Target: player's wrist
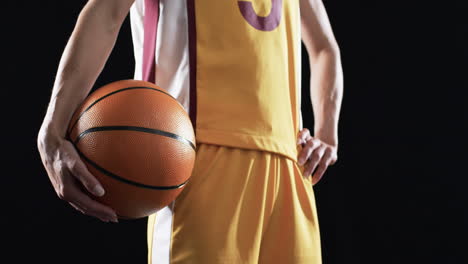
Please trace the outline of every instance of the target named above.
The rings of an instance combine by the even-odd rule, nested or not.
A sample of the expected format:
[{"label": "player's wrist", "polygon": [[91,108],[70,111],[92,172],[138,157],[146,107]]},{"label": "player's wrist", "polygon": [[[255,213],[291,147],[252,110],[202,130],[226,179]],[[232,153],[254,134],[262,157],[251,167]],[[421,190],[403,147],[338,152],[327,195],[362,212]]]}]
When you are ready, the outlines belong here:
[{"label": "player's wrist", "polygon": [[38,148],[47,152],[50,152],[51,150],[59,148],[65,139],[66,140],[65,136],[52,124],[48,123],[44,123],[40,129],[38,135],[37,140]]},{"label": "player's wrist", "polygon": [[334,147],[338,147],[338,134],[336,130],[337,129],[316,129],[314,132],[314,136],[322,141],[327,144]]}]

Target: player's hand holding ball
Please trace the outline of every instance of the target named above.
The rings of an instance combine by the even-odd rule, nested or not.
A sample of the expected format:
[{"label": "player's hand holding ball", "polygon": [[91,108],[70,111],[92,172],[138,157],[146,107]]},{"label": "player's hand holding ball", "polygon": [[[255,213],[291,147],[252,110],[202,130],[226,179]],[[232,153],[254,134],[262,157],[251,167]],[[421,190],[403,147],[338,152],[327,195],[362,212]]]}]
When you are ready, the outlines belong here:
[{"label": "player's hand holding ball", "polygon": [[89,95],[75,111],[69,123],[66,138],[53,136],[53,132],[40,133],[38,144],[42,159],[54,187],[59,197],[67,201],[75,208],[85,214],[107,221],[117,222],[117,217],[128,219],[142,218],[151,215],[174,201],[187,183],[193,168],[196,148],[193,128],[190,119],[182,105],[163,89],[152,83],[135,80],[120,80],[101,87]]},{"label": "player's hand holding ball", "polygon": [[325,172],[329,166],[335,164],[337,160],[337,145],[328,144],[317,137],[312,137],[309,130],[306,128],[299,132],[297,143],[303,147],[298,156],[298,163],[300,166],[304,166],[304,176],[308,177],[314,172],[312,176],[312,182],[314,186],[323,176]]},{"label": "player's hand holding ball", "polygon": [[98,218],[105,222],[117,222],[117,218],[116,214],[111,208],[96,201],[89,194],[93,195],[97,197],[104,195],[105,191],[96,178],[88,171],[71,142],[60,136],[55,134],[54,129],[48,128],[42,128],[39,134],[38,141],[38,147],[42,161],[52,184],[58,196],[62,199],[66,201],[76,209],[84,214]]}]

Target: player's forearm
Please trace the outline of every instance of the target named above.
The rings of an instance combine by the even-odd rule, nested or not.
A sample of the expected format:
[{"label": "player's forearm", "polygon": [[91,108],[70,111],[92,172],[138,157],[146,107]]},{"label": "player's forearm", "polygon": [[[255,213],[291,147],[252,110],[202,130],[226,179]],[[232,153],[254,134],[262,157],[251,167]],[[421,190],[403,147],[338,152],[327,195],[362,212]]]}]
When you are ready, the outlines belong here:
[{"label": "player's forearm", "polygon": [[343,92],[343,75],[339,51],[337,47],[330,47],[320,51],[311,63],[311,68],[310,93],[314,116],[315,125],[314,126],[314,135],[325,142],[332,145],[338,146],[338,124]]},{"label": "player's forearm", "polygon": [[46,115],[43,122],[39,136],[44,138],[47,133],[47,138],[60,137],[64,138],[68,124],[73,112],[87,95],[92,87],[103,68],[115,43],[120,27],[125,16],[109,9],[109,5],[104,1],[90,1],[81,12],[71,36],[66,46],[60,61],[51,97]]},{"label": "player's forearm", "polygon": [[310,92],[315,121],[314,132],[314,136],[329,144],[337,146],[338,142],[338,121],[341,104],[343,89],[343,76],[339,48],[334,36],[332,28],[324,5],[322,0],[300,0],[302,40],[307,50],[309,57],[311,71]]}]

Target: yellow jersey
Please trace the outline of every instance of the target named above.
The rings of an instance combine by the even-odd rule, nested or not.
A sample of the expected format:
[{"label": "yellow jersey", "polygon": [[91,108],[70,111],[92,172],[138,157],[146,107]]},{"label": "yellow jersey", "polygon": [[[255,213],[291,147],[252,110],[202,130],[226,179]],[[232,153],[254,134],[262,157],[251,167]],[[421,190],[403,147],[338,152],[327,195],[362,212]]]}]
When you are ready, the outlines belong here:
[{"label": "yellow jersey", "polygon": [[[189,67],[189,103],[187,107],[195,129],[197,142],[233,147],[268,151],[282,154],[295,160],[297,155],[296,136],[302,124],[300,111],[301,71],[301,44],[299,0],[258,0],[254,1],[240,0],[190,0],[186,1],[188,39],[187,43]],[[158,83],[158,78],[154,79],[154,68],[166,66],[154,61],[155,43],[165,43],[163,39],[155,42],[160,4],[153,4],[158,1],[146,0],[147,6],[154,5],[155,9],[145,11],[153,13],[145,17],[145,45],[143,55],[143,79]]]}]

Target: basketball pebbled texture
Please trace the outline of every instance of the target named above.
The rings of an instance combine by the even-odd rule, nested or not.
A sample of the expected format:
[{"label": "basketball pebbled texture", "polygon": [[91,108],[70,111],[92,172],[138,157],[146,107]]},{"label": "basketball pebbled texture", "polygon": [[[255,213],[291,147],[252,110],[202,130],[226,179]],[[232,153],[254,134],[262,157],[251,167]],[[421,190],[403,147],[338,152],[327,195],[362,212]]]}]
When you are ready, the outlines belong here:
[{"label": "basketball pebbled texture", "polygon": [[68,130],[69,139],[73,142],[89,170],[100,182],[106,191],[105,195],[95,199],[112,207],[121,218],[139,218],[147,216],[153,213],[172,202],[182,190],[191,175],[195,158],[195,137],[192,124],[184,108],[172,97],[165,91],[152,83],[134,80],[121,80],[101,87],[88,96],[72,116]]}]

